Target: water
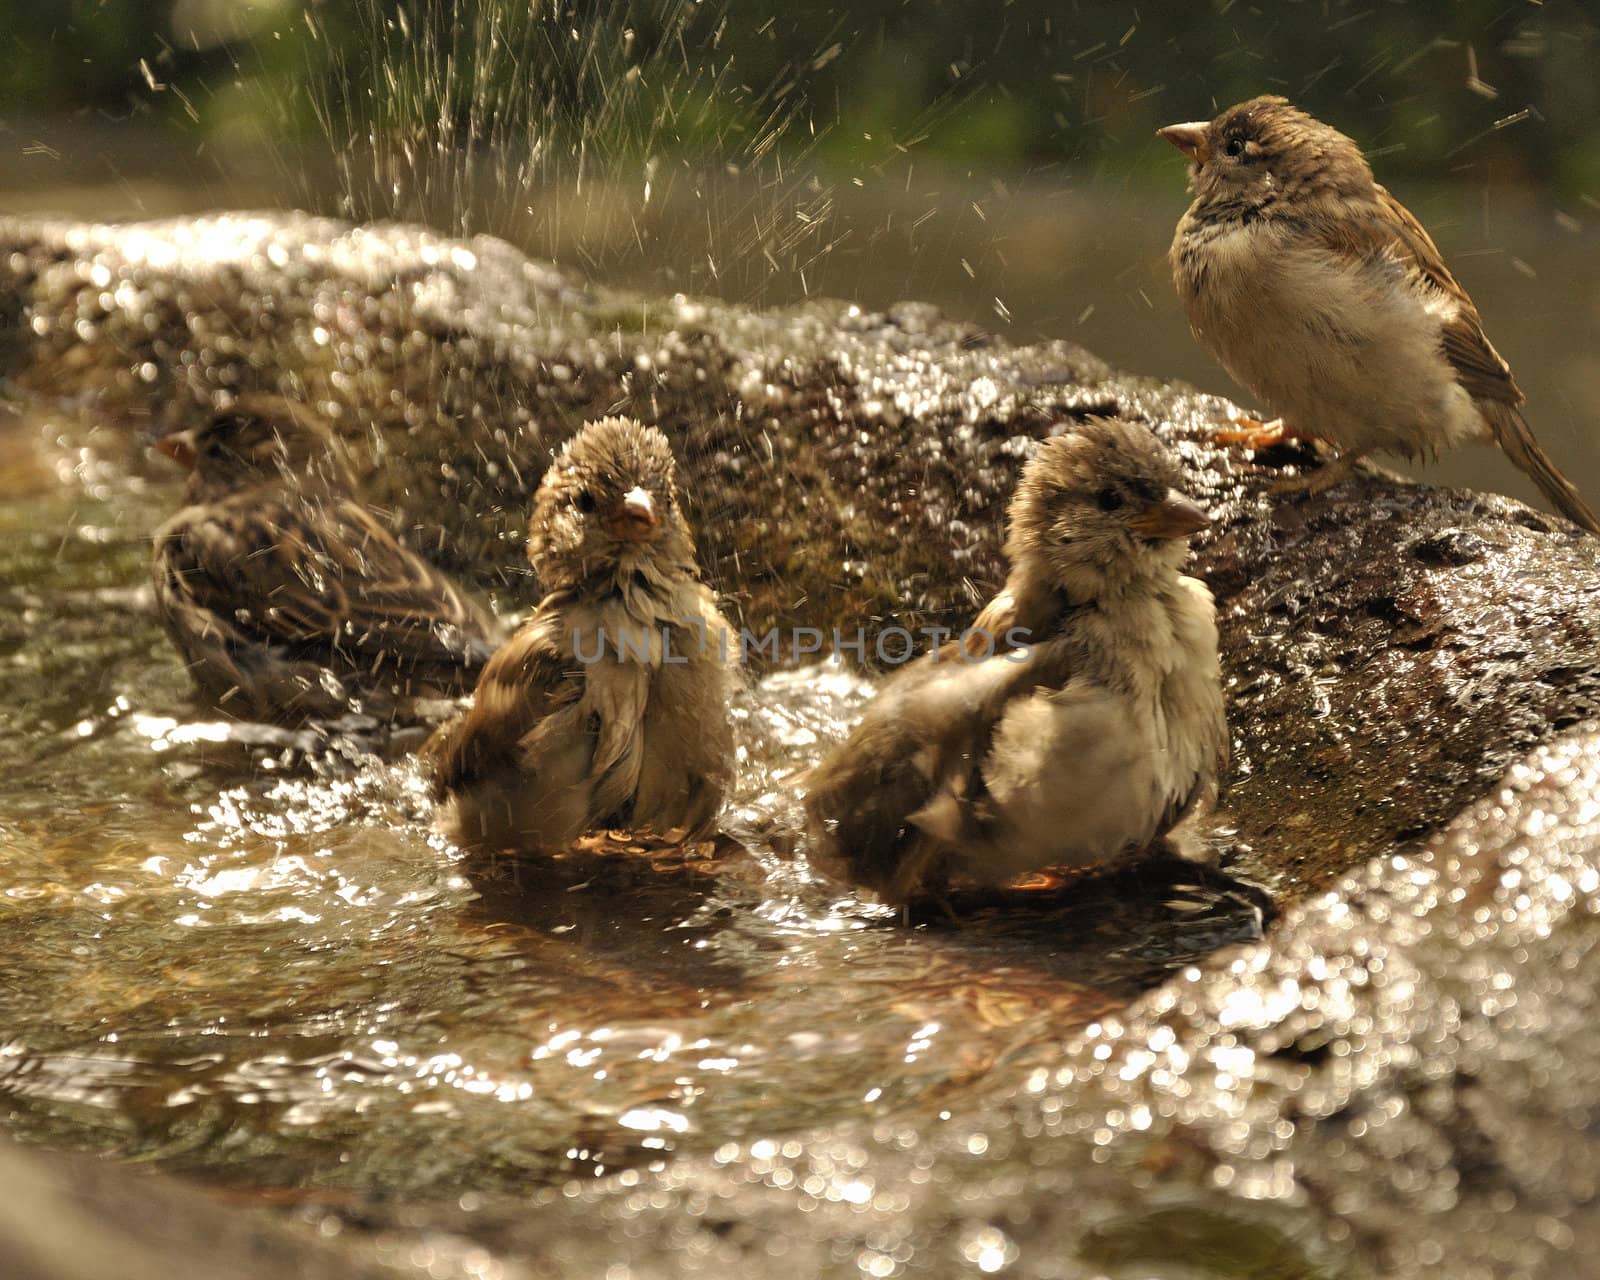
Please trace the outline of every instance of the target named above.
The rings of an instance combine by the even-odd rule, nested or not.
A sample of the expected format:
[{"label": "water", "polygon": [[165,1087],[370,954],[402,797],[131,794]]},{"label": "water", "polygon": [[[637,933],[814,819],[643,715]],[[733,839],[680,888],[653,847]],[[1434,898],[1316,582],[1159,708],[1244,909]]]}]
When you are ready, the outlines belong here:
[{"label": "water", "polygon": [[319,1201],[337,1195],[440,1198],[559,1182],[841,1121],[892,1116],[923,1124],[985,1092],[991,1072],[1099,1017],[1217,946],[1259,933],[1257,901],[1178,869],[1150,866],[961,903],[959,928],[936,913],[912,926],[813,877],[796,858],[787,780],[841,734],[871,692],[866,681],[834,668],[771,674],[749,688],[738,707],[746,753],[727,825],[739,837],[694,850],[634,847],[604,836],[554,860],[467,861],[430,830],[427,797],[411,764],[322,750],[216,723],[193,704],[143,589],[148,531],[176,499],[177,480],[122,471],[47,415],[17,419],[6,444],[15,474],[0,545],[5,622],[0,807],[6,831],[0,1085],[16,1133],[204,1175],[209,1182]]},{"label": "water", "polygon": [[[29,1139],[198,1175],[208,1184],[339,1211],[391,1199],[436,1209],[451,1229],[488,1236],[521,1219],[530,1191],[572,1199],[575,1184],[596,1189],[564,1238],[654,1249],[630,1188],[676,1223],[713,1167],[781,1196],[750,1231],[834,1208],[867,1224],[847,1265],[873,1275],[914,1255],[944,1272],[1062,1266],[1065,1237],[1095,1266],[1118,1274],[1341,1274],[1312,1236],[1363,1237],[1364,1257],[1436,1265],[1445,1244],[1477,1259],[1558,1255],[1584,1226],[1561,1192],[1516,1180],[1450,1105],[1461,1087],[1514,1174],[1566,1142],[1552,1167],[1580,1171],[1592,833],[1462,924],[1441,903],[1454,904],[1477,827],[1416,863],[1396,855],[1300,908],[1269,946],[1216,954],[1261,928],[1257,898],[1238,887],[1151,864],[957,903],[960,928],[936,913],[911,924],[815,881],[795,859],[788,779],[844,731],[868,690],[838,672],[767,675],[740,705],[747,753],[728,828],[734,837],[702,850],[638,849],[602,839],[556,859],[476,866],[430,833],[427,801],[406,762],[365,757],[357,747],[217,725],[193,705],[142,587],[148,534],[176,502],[177,480],[59,404],[27,405],[7,429],[0,491],[0,1092],[9,1128]],[[362,215],[426,213],[437,225],[486,227],[620,283],[770,302],[831,292],[875,306],[925,296],[1010,338],[1070,335],[1117,364],[1227,389],[1183,330],[1161,260],[1184,201],[1177,164],[1164,182],[938,170],[917,162],[894,182],[815,189],[768,173],[669,182],[633,157],[589,168],[581,191],[452,153],[409,191],[417,152],[335,154],[331,169],[290,149],[275,153],[301,203]],[[1530,393],[1534,423],[1591,492],[1600,487],[1600,251],[1593,216],[1474,184],[1402,193],[1437,233]],[[280,204],[286,184],[263,179],[257,152],[177,152],[126,124],[21,127],[45,144],[6,158],[5,209],[64,209],[97,218]],[[1317,754],[1314,786],[1297,774],[1296,738],[1245,754],[1240,794],[1255,808],[1291,811],[1266,858],[1293,877],[1305,844],[1349,841],[1338,866],[1363,864],[1366,826],[1304,820],[1318,797],[1354,812],[1346,755]],[[1493,454],[1462,454],[1440,475],[1526,496],[1520,476]],[[1373,807],[1455,811],[1397,777],[1358,778]],[[428,143],[418,90],[453,89],[422,65],[389,122]],[[590,142],[626,139],[632,90],[596,102]],[[953,1207],[906,1211],[934,1172]],[[1271,648],[1302,643],[1289,620],[1271,617]],[[493,1212],[465,1220],[452,1207],[504,1197]]]}]

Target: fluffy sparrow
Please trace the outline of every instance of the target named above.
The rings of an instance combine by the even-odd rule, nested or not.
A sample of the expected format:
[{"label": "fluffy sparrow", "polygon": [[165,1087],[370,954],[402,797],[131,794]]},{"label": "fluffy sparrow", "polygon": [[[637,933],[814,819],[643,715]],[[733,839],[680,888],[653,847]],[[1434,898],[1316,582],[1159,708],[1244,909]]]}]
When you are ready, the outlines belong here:
[{"label": "fluffy sparrow", "polygon": [[245,395],[199,428],[167,434],[155,446],[190,469],[183,507],[155,533],[152,572],[159,613],[203,694],[243,718],[274,720],[386,706],[393,694],[462,692],[493,652],[494,622],[459,587],[397,541],[361,501],[326,424],[306,406],[269,395]]},{"label": "fluffy sparrow", "polygon": [[439,731],[423,750],[447,833],[466,846],[557,851],[588,830],[683,831],[693,840],[709,829],[731,777],[734,747],[729,709],[738,655],[735,641],[699,575],[690,531],[679,507],[673,455],[661,431],[623,417],[590,423],[564,447],[539,484],[531,520],[528,556],[547,593],[532,619],[495,654],[480,676],[471,712]]},{"label": "fluffy sparrow", "polygon": [[1231,434],[1256,446],[1286,436],[1323,440],[1339,451],[1336,461],[1303,487],[1322,489],[1343,479],[1365,453],[1382,449],[1418,459],[1468,441],[1495,442],[1564,516],[1598,534],[1600,521],[1535,440],[1520,410],[1524,398],[1507,365],[1486,337],[1478,311],[1417,219],[1380,184],[1354,141],[1277,97],[1259,97],[1222,111],[1213,121],[1169,125],[1159,133],[1190,158],[1190,189],[1196,197],[1179,224],[1170,252],[1176,285],[1196,337],[1229,372],[1283,420],[1269,429]]},{"label": "fluffy sparrow", "polygon": [[1227,749],[1213,602],[1205,586],[1181,573],[1190,535],[1208,523],[1202,510],[1178,491],[1178,470],[1147,427],[1101,418],[1044,443],[1024,470],[1008,516],[1009,604],[984,614],[1025,630],[946,645],[890,677],[855,730],[805,780],[808,822],[815,858],[892,903],[956,876],[995,885],[1045,865],[1091,865],[1159,838],[1213,785]]}]

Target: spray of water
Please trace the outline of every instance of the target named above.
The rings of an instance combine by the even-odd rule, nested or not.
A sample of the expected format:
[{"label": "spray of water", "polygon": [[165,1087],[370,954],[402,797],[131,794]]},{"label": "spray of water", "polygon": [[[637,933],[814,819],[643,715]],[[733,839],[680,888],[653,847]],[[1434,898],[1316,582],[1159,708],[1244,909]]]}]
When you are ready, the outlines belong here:
[{"label": "spray of water", "polygon": [[[829,61],[826,37],[808,63],[785,62],[753,85],[722,43],[738,6],[677,0],[653,6],[467,0],[393,5],[361,0],[349,12],[307,11],[307,77],[319,126],[332,146],[340,213],[355,220],[408,219],[462,234],[488,232],[602,275],[620,258],[688,262],[690,279],[734,296],[758,297],[768,276],[801,274],[834,245],[832,190],[815,176],[809,159],[831,124],[817,117],[804,90],[805,75]],[[661,240],[682,234],[687,204],[705,230],[693,247]],[[328,28],[334,20],[361,25],[358,37]]]}]

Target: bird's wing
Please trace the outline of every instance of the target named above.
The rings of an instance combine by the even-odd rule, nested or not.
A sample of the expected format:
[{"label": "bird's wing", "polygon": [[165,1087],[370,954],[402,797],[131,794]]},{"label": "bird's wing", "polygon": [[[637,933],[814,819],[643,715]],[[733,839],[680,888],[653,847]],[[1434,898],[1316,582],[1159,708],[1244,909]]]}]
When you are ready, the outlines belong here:
[{"label": "bird's wing", "polygon": [[1359,260],[1386,257],[1400,265],[1412,278],[1439,292],[1453,304],[1452,313],[1444,318],[1441,333],[1441,350],[1472,398],[1516,405],[1525,399],[1506,362],[1487,339],[1478,309],[1445,265],[1437,246],[1416,217],[1387,190],[1377,185],[1377,211],[1368,217],[1345,216],[1317,224],[1327,246],[1340,256]]},{"label": "bird's wing", "polygon": [[1384,256],[1455,304],[1451,314],[1444,316],[1440,334],[1441,350],[1465,390],[1471,395],[1497,442],[1511,460],[1533,480],[1550,503],[1566,517],[1592,533],[1600,533],[1600,518],[1584,501],[1576,487],[1537,443],[1519,408],[1525,398],[1506,363],[1485,336],[1480,315],[1471,300],[1444,265],[1436,245],[1415,217],[1383,187],[1377,186],[1378,213],[1366,219],[1346,218],[1321,224],[1324,241],[1334,252],[1361,260]]},{"label": "bird's wing", "polygon": [[522,741],[553,713],[574,704],[582,694],[583,670],[560,643],[564,622],[559,610],[542,606],[535,617],[494,653],[479,678],[471,710],[442,728],[425,744],[420,754],[437,798],[470,787],[491,773],[516,767]]},{"label": "bird's wing", "polygon": [[955,641],[888,679],[850,736],[806,776],[803,784],[816,849],[822,864],[897,900],[911,890],[908,873],[919,870],[917,843],[906,835],[919,827],[938,839],[952,823],[965,827],[973,818],[967,807],[980,798],[982,783],[978,770],[1005,705],[1045,684],[1067,679],[1071,665],[1066,642],[1058,640],[978,661],[965,657]]},{"label": "bird's wing", "polygon": [[328,508],[328,520],[337,527],[326,548],[331,560],[342,560],[345,577],[345,643],[365,654],[383,655],[406,666],[456,668],[475,674],[487,663],[493,651],[496,629],[493,619],[452,580],[396,540],[360,502],[341,497]]},{"label": "bird's wing", "polygon": [[[233,610],[218,613],[215,587],[196,548],[203,542],[214,544],[219,534],[206,521],[185,510],[166,523],[155,535],[152,575],[158,609],[170,638],[182,653],[191,674],[200,688],[225,708],[268,717],[300,706],[337,713],[333,692],[321,689],[318,666],[262,644],[258,635],[239,626]],[[326,691],[328,707],[308,705],[320,701]]]},{"label": "bird's wing", "polygon": [[492,622],[451,581],[402,546],[358,502],[342,496],[296,500],[282,494],[253,491],[247,499],[218,508],[199,508],[168,535],[170,566],[195,604],[214,613],[257,642],[325,652],[381,674],[387,668],[477,672],[491,655]]},{"label": "bird's wing", "polygon": [[980,657],[1034,643],[1045,637],[1059,622],[1063,609],[1060,594],[1050,585],[1022,572],[1013,571],[1001,589],[980,611],[966,633],[966,650],[969,655]]},{"label": "bird's wing", "polygon": [[921,760],[934,788],[957,799],[965,811],[964,822],[969,826],[979,820],[970,806],[981,801],[985,787],[982,767],[988,756],[996,728],[1013,702],[1042,688],[1063,688],[1073,676],[1076,646],[1068,639],[1057,638],[1017,649],[966,668],[966,674],[924,686],[915,709],[907,718],[924,745]]}]

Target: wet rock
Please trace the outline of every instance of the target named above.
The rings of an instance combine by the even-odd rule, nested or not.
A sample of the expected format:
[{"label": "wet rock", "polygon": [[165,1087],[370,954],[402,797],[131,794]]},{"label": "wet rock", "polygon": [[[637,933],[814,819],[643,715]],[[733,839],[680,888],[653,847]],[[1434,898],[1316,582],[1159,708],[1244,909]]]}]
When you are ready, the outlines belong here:
[{"label": "wet rock", "polygon": [[624,1255],[633,1275],[709,1274],[777,1258],[800,1274],[839,1274],[880,1256],[896,1262],[892,1275],[1349,1276],[1553,1277],[1586,1274],[1600,1240],[1600,1166],[1593,1151],[1595,1056],[1600,1050],[1600,871],[1600,741],[1592,727],[1539,751],[1497,788],[1412,852],[1377,859],[1285,913],[1264,943],[1231,948],[1066,1042],[1042,1047],[1005,1093],[930,1133],[885,1123],[866,1131],[807,1135],[792,1144],[753,1142],[668,1169],[667,1189],[576,1188],[540,1220],[539,1238],[558,1261],[581,1262],[580,1223],[607,1238],[671,1244],[665,1260],[643,1246]]},{"label": "wet rock", "polygon": [[1217,525],[1198,547],[1197,568],[1218,596],[1236,756],[1229,805],[1254,872],[1290,894],[1442,824],[1530,748],[1600,709],[1600,544],[1557,519],[1495,497],[1407,485],[1370,474],[1316,498],[1267,495],[1285,468],[1315,465],[1311,455],[1283,449],[1258,465],[1206,444],[1204,433],[1230,406],[1185,388],[1120,374],[1067,342],[1016,348],[910,303],[879,314],[831,302],[763,314],[689,298],[653,299],[583,284],[486,236],[462,243],[409,226],[358,227],[295,215],[229,215],[121,227],[0,220],[0,317],[12,318],[1,344],[16,388],[145,434],[199,415],[218,393],[264,388],[312,398],[332,411],[356,453],[366,488],[421,550],[520,606],[533,600],[521,549],[529,497],[553,449],[585,418],[621,411],[661,423],[684,460],[702,562],[753,637],[779,636],[759,654],[788,662],[816,643],[874,660],[885,627],[961,626],[1000,580],[1003,507],[1034,440],[1085,414],[1118,412],[1142,419],[1174,444]]},{"label": "wet rock", "polygon": [[958,625],[999,580],[1003,504],[1034,441],[1082,414],[1117,412],[1145,420],[1174,446],[1216,522],[1195,558],[1218,598],[1235,757],[1226,810],[1237,831],[1230,865],[1269,886],[1283,912],[1262,944],[1221,952],[1078,1037],[997,1072],[993,1105],[962,1111],[939,1133],[849,1124],[780,1144],[733,1144],[715,1159],[569,1190],[542,1207],[485,1205],[472,1227],[531,1265],[626,1261],[636,1274],[693,1272],[779,1260],[794,1272],[1124,1274],[1188,1267],[1191,1274],[1564,1275],[1595,1247],[1597,1162],[1585,1137],[1596,1088],[1594,925],[1600,748],[1600,541],[1502,498],[1406,485],[1373,472],[1318,497],[1270,495],[1270,483],[1316,459],[1288,448],[1252,461],[1210,447],[1204,433],[1230,406],[1185,388],[1120,374],[1066,342],[1020,348],[916,306],[875,314],[829,302],[764,314],[687,298],[651,299],[583,284],[487,238],[460,243],[409,227],[354,227],[290,215],[235,216],[118,228],[0,221],[0,323],[9,378],[26,395],[147,435],[228,392],[262,387],[313,398],[336,412],[369,488],[418,546],[516,605],[529,602],[519,547],[528,498],[552,449],[586,417],[625,411],[662,424],[683,457],[703,561],[747,629],[836,628],[870,655],[885,626]]}]

